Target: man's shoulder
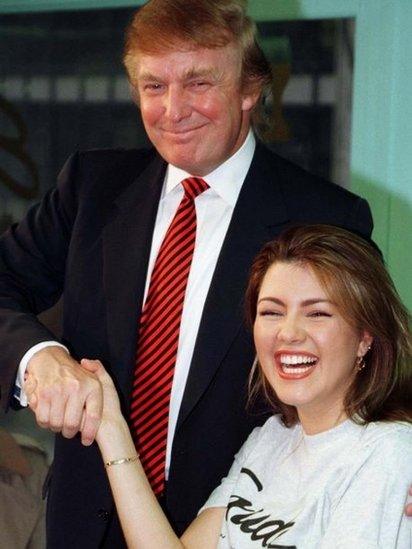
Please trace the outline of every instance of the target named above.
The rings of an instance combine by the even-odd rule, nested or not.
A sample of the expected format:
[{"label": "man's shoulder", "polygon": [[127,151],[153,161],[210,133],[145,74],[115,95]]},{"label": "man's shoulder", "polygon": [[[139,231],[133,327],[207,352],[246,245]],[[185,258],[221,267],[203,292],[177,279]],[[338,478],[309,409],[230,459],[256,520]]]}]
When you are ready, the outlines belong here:
[{"label": "man's shoulder", "polygon": [[117,148],[115,149],[94,149],[78,151],[69,156],[59,175],[58,186],[61,190],[68,189],[78,189],[79,196],[85,197],[90,196],[94,199],[108,200],[112,199],[136,181],[143,172],[150,166],[158,167],[160,172],[165,163],[153,148],[129,149]]},{"label": "man's shoulder", "polygon": [[[340,226],[363,235],[369,237],[372,231],[373,225],[370,209],[365,199],[346,189],[309,172],[269,150],[265,145],[259,142],[256,148],[253,167],[251,171],[251,179],[257,179],[264,195],[270,200],[271,196],[275,197],[278,202],[280,199],[291,223],[320,223]],[[257,181],[250,181],[252,187]]]},{"label": "man's shoulder", "polygon": [[80,164],[82,168],[107,169],[116,166],[116,168],[123,167],[137,168],[140,166],[143,168],[157,156],[155,149],[151,148],[135,148],[131,149],[121,148],[113,148],[111,149],[93,149],[78,151],[72,155],[69,160],[74,159]]},{"label": "man's shoulder", "polygon": [[287,190],[289,194],[305,192],[307,194],[315,193],[318,197],[320,192],[329,195],[338,195],[342,198],[350,199],[359,198],[356,194],[341,186],[340,186],[325,178],[314,174],[293,162],[282,157],[278,154],[269,149],[267,145],[259,142],[256,149],[256,159],[264,162],[267,172],[271,174],[273,178],[277,177],[283,188]]}]

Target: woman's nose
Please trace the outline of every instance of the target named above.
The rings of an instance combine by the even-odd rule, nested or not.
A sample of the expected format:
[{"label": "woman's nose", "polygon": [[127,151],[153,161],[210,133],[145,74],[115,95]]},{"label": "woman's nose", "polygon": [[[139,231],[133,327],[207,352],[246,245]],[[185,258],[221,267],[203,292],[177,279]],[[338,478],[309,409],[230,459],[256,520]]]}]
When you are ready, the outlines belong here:
[{"label": "woman's nose", "polygon": [[298,318],[291,316],[285,316],[282,320],[278,326],[277,336],[279,340],[288,343],[298,342],[302,341],[305,337],[305,331]]}]

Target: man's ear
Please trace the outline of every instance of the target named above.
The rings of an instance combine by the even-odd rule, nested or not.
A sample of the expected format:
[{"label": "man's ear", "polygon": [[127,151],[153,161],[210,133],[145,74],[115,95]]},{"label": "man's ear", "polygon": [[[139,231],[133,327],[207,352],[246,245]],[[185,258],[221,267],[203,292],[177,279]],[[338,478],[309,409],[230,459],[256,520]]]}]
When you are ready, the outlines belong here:
[{"label": "man's ear", "polygon": [[251,111],[255,106],[259,100],[262,90],[260,82],[249,81],[251,82],[245,83],[244,88],[242,94],[242,111]]}]

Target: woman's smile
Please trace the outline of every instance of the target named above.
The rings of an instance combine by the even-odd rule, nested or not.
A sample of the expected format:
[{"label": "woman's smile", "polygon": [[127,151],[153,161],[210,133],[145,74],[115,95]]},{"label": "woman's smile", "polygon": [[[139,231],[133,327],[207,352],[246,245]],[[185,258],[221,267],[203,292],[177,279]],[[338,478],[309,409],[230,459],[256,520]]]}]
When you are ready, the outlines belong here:
[{"label": "woman's smile", "polygon": [[275,363],[279,376],[285,379],[295,380],[304,378],[310,375],[315,368],[319,358],[311,353],[305,353],[293,351],[281,350],[276,352],[274,356],[275,360]]}]

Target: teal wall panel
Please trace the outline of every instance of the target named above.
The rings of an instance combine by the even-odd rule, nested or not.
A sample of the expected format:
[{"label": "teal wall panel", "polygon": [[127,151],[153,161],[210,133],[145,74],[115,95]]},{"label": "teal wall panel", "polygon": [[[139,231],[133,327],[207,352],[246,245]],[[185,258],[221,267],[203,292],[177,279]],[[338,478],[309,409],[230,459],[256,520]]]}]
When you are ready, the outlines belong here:
[{"label": "teal wall panel", "polygon": [[412,117],[412,105],[410,91],[412,84],[412,72],[410,60],[412,56],[412,3],[407,0],[363,0],[356,19],[355,70],[352,157],[353,189],[367,197],[373,208],[375,220],[375,238],[383,250],[386,260],[399,292],[411,310],[412,308],[412,133],[409,128]]},{"label": "teal wall panel", "polygon": [[346,17],[352,17],[357,12],[360,0],[258,0],[249,0],[249,12],[256,21],[271,20],[320,19]]},{"label": "teal wall panel", "polygon": [[97,9],[121,7],[137,7],[143,4],[145,0],[3,0],[0,5],[0,13],[15,13],[28,12],[51,11],[65,10],[88,9]]}]

